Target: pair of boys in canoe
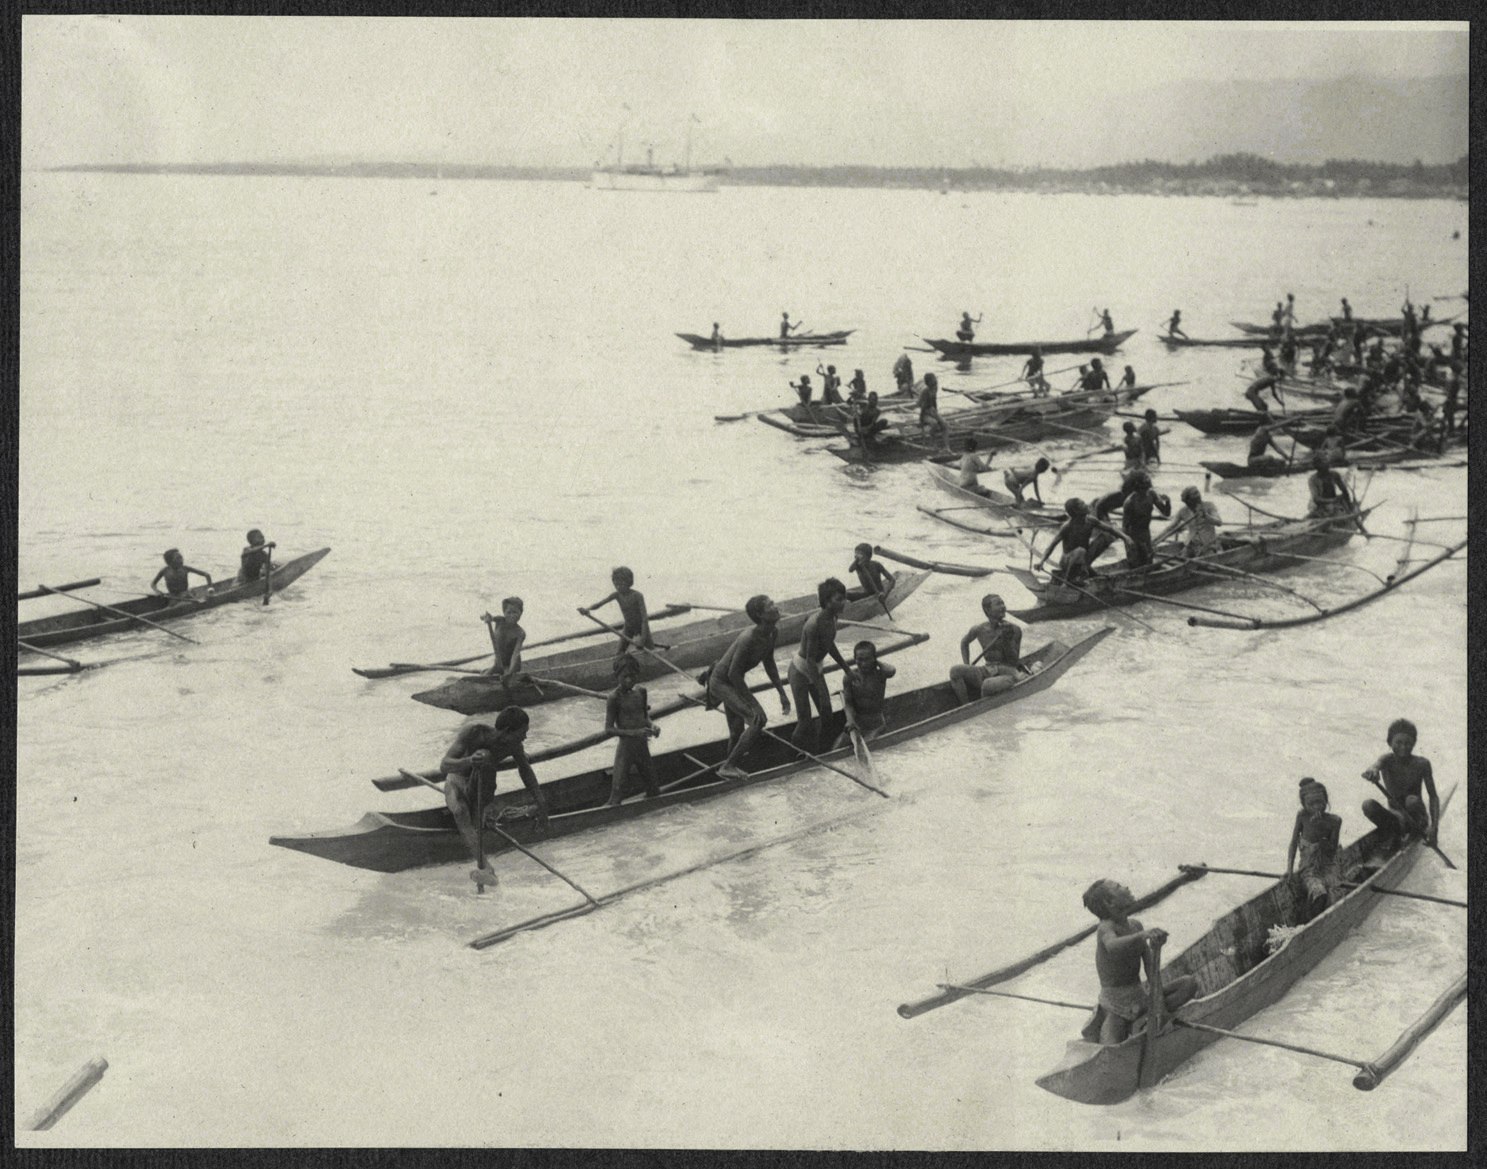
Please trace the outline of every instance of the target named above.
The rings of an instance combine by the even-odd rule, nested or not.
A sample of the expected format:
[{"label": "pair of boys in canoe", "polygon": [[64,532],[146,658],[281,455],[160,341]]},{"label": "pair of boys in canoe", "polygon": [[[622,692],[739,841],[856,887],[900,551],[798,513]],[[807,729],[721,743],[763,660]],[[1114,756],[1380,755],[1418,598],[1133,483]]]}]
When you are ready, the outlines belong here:
[{"label": "pair of boys in canoe", "polygon": [[[151,591],[161,593],[159,586],[164,581],[166,596],[183,598],[189,590],[189,575],[201,576],[209,588],[214,583],[210,574],[186,564],[180,549],[172,548],[163,553],[164,567],[160,569],[150,583]],[[240,567],[235,583],[244,584],[261,579],[271,566],[271,553],[277,544],[265,541],[264,533],[255,528],[247,533],[247,544],[240,556]]]}]

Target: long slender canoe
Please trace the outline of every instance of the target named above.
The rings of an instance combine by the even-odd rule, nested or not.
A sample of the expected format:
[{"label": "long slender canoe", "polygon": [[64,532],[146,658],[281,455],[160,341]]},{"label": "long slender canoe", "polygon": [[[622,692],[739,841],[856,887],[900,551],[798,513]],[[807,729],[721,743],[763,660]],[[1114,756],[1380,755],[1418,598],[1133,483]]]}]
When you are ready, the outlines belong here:
[{"label": "long slender canoe", "polygon": [[[1231,321],[1230,325],[1241,332],[1252,336],[1268,336],[1278,343],[1283,338],[1284,330],[1277,326]],[[1299,338],[1305,337],[1309,338],[1323,336],[1331,332],[1333,325],[1330,321],[1293,327],[1291,331],[1293,336]]]},{"label": "long slender canoe", "polygon": [[[1272,952],[1268,935],[1275,926],[1290,927],[1297,919],[1297,885],[1288,879],[1277,882],[1214,922],[1208,932],[1160,969],[1164,984],[1185,974],[1197,978],[1200,993],[1177,1011],[1149,1044],[1142,1030],[1117,1045],[1071,1041],[1062,1065],[1036,1080],[1040,1087],[1071,1100],[1088,1104],[1115,1104],[1132,1096],[1142,1083],[1155,1084],[1219,1036],[1184,1024],[1231,1029],[1278,1000],[1368,916],[1380,899],[1374,888],[1397,888],[1419,859],[1424,842],[1413,834],[1402,843],[1376,829],[1339,852],[1339,869],[1346,881],[1358,883]],[[1454,787],[1441,806],[1442,815],[1454,792]]]},{"label": "long slender canoe", "polygon": [[731,348],[773,346],[786,349],[792,348],[828,346],[844,344],[849,336],[856,331],[850,329],[823,333],[797,334],[786,337],[723,338],[716,345],[710,337],[684,333],[674,334],[697,350],[712,350],[720,348]]},{"label": "long slender canoe", "polygon": [[1057,341],[987,343],[942,339],[922,338],[927,344],[946,357],[960,357],[1006,355],[1029,355],[1039,350],[1043,355],[1062,354],[1114,354],[1137,330],[1133,329],[1109,334],[1100,337]]},{"label": "long slender canoe", "polygon": [[[467,715],[492,712],[512,703],[527,706],[567,696],[554,688],[540,689],[541,683],[509,687],[499,678],[486,675],[467,675],[448,679],[436,687],[413,695],[414,700]],[[663,652],[668,660],[684,670],[712,665],[739,633],[752,624],[742,609],[654,632],[657,641],[671,647]],[[617,638],[603,634],[592,643],[574,649],[523,658],[525,672],[541,680],[551,679],[572,686],[607,690],[612,687]],[[896,576],[894,586],[883,601],[858,589],[851,590],[843,617],[852,620],[883,618],[912,594],[930,574],[905,572]],[[784,646],[797,642],[806,618],[818,609],[817,596],[813,593],[776,602],[781,612],[777,645]],[[638,654],[642,681],[670,672],[665,665],[650,654]]]},{"label": "long slender canoe", "polygon": [[[1133,402],[1154,388],[1154,383],[1087,390],[1074,390],[1040,396],[1027,392],[998,393],[991,391],[969,391],[968,395],[975,403],[940,412],[948,425],[954,427],[972,419],[990,425],[1011,416],[1055,415],[1079,406],[1106,404],[1122,405]],[[849,405],[813,402],[783,408],[777,412],[792,423],[828,426],[850,425],[855,417]],[[918,404],[913,396],[896,394],[880,400],[879,405],[885,414],[913,410]]]},{"label": "long slender canoe", "polygon": [[[520,815],[531,803],[524,787],[497,793],[486,815],[521,843],[546,840],[646,815],[678,804],[694,802],[799,773],[817,766],[784,743],[763,735],[743,761],[750,774],[740,779],[719,780],[713,771],[729,752],[726,738],[658,754],[652,759],[662,794],[655,798],[633,799],[614,807],[605,806],[611,787],[610,769],[600,768],[543,783],[550,811],[548,832],[539,833],[532,818]],[[270,843],[348,865],[385,872],[470,859],[447,807],[434,807],[415,812],[369,813],[347,829],[270,837]],[[1047,688],[1113,630],[1108,626],[1070,647],[1053,641],[1022,659],[1033,672],[1008,691],[961,705],[946,682],[888,697],[884,708],[889,728],[871,743],[875,752],[981,715]],[[848,746],[829,749],[817,757],[833,762],[853,759],[853,749]],[[845,726],[839,708],[832,715],[825,739],[832,742]],[[506,845],[500,838],[489,838],[486,845],[491,853]],[[643,790],[632,775],[626,798]],[[792,724],[770,729],[788,739]]]},{"label": "long slender canoe", "polygon": [[[17,638],[33,646],[50,647],[134,629],[148,628],[148,622],[157,624],[190,618],[225,604],[262,598],[265,590],[263,582],[259,580],[241,584],[235,582],[196,586],[179,598],[155,596],[126,600],[110,606],[115,612],[91,608],[18,623]],[[270,590],[276,593],[291,584],[327,555],[331,549],[325,548],[279,564],[271,565]]]},{"label": "long slender canoe", "polygon": [[1018,566],[1008,565],[1005,570],[1034,595],[1037,604],[1011,612],[1025,622],[1065,619],[1136,602],[1149,597],[1162,597],[1206,585],[1221,583],[1295,566],[1303,562],[1299,557],[1312,557],[1345,545],[1358,530],[1365,511],[1298,521],[1284,520],[1245,529],[1242,534],[1219,533],[1220,551],[1195,558],[1165,557],[1152,565],[1095,572],[1075,589]]},{"label": "long slender canoe", "polygon": [[958,469],[929,461],[926,465],[929,476],[936,486],[970,506],[982,509],[1015,526],[1058,527],[1067,517],[1061,508],[1040,503],[1034,499],[1027,499],[1020,505],[1011,494],[983,487],[984,494],[979,494],[961,486],[958,480]]},{"label": "long slender canoe", "polygon": [[1299,419],[1318,419],[1330,416],[1331,410],[1296,411],[1285,415],[1266,414],[1258,411],[1245,409],[1219,408],[1221,409],[1191,410],[1174,409],[1173,413],[1176,418],[1203,433],[1211,435],[1250,435],[1262,424],[1272,424],[1278,421],[1291,421]]},{"label": "long slender canoe", "polygon": [[1161,334],[1158,339],[1170,348],[1202,347],[1247,348],[1274,347],[1275,341],[1265,336],[1248,336],[1236,338],[1202,339],[1173,336],[1169,334]]},{"label": "long slender canoe", "polygon": [[967,427],[948,426],[942,446],[938,435],[930,431],[880,435],[872,450],[866,453],[856,442],[847,447],[826,447],[828,452],[849,463],[905,463],[959,451],[966,437],[975,436],[983,449],[1048,441],[1066,441],[1088,436],[1087,432],[1104,424],[1115,410],[1113,403],[1065,409],[1057,412],[1017,413],[989,424],[981,423]]},{"label": "long slender canoe", "polygon": [[[1213,460],[1200,460],[1200,465],[1213,474],[1225,479],[1270,478],[1309,473],[1314,469],[1308,456],[1290,462],[1277,458],[1268,458],[1257,462],[1242,464]],[[1465,434],[1458,434],[1449,439],[1442,452],[1428,452],[1412,448],[1372,452],[1352,456],[1348,460],[1334,463],[1334,467],[1353,466],[1365,469],[1379,469],[1395,464],[1416,461],[1421,465],[1444,460],[1447,455],[1458,450],[1466,445]]]}]

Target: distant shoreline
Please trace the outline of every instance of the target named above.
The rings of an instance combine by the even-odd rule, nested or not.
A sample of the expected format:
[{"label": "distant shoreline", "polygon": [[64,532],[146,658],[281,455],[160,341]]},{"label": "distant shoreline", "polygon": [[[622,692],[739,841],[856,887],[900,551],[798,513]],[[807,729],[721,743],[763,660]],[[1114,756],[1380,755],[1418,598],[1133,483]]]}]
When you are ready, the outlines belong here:
[{"label": "distant shoreline", "polygon": [[[1026,170],[922,168],[769,166],[729,168],[720,177],[724,186],[791,186],[936,190],[959,194],[994,191],[1052,193],[1196,195],[1243,199],[1251,197],[1359,197],[1468,199],[1469,185],[1467,159],[1443,166],[1330,161],[1317,166],[1277,164],[1251,155],[1234,155],[1186,165],[1145,162],[1082,170]],[[348,161],[344,162],[264,162],[84,164],[39,168],[47,172],[225,176],[275,176],[457,180],[588,181],[591,167],[531,167],[460,163]]]}]

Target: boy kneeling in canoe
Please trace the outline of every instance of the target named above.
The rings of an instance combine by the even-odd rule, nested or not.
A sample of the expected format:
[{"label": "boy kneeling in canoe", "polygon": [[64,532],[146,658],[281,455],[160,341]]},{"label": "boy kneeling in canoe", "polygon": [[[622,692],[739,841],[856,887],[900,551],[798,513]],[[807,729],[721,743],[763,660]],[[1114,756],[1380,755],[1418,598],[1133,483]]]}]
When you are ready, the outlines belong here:
[{"label": "boy kneeling in canoe", "polygon": [[[1019,627],[1006,621],[1006,604],[999,594],[986,594],[981,605],[987,621],[974,625],[962,639],[960,647],[963,665],[951,667],[950,684],[962,705],[972,701],[971,689],[975,687],[976,697],[986,697],[1010,689],[1023,673],[1020,657],[1022,631]],[[982,647],[977,661],[984,659],[984,664],[970,664],[969,646],[976,640]]]},{"label": "boy kneeling in canoe", "polygon": [[[1101,986],[1098,1005],[1081,1032],[1085,1040],[1112,1046],[1125,1040],[1148,1010],[1150,994],[1141,981],[1142,960],[1149,941],[1161,945],[1168,937],[1163,929],[1144,929],[1140,922],[1127,916],[1134,902],[1130,889],[1110,879],[1095,881],[1083,895],[1083,904],[1101,920],[1096,935],[1096,966]],[[1195,977],[1187,974],[1163,985],[1164,1011],[1174,1012],[1197,994],[1198,986]]]}]

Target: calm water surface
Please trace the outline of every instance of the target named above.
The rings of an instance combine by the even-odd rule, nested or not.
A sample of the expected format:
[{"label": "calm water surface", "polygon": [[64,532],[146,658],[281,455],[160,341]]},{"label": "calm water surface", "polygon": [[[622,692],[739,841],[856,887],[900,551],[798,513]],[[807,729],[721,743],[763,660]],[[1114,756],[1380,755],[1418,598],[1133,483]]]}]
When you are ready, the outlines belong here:
[{"label": "calm water surface", "polygon": [[[350,667],[478,652],[481,611],[520,593],[532,639],[572,630],[622,562],[651,600],[735,605],[756,591],[791,597],[844,570],[859,539],[960,563],[1026,563],[1026,550],[939,526],[914,507],[940,503],[916,466],[852,473],[826,452],[750,421],[717,426],[712,415],[786,404],[789,381],[826,359],[886,390],[896,355],[981,310],[987,337],[1080,336],[1095,304],[1140,331],[1114,363],[1135,365],[1157,409],[1239,403],[1241,352],[1163,352],[1155,328],[1178,306],[1193,336],[1223,335],[1292,290],[1307,321],[1347,296],[1368,316],[1466,288],[1466,205],[1456,203],[1209,200],[748,188],[691,198],[592,192],[576,184],[23,175],[18,576],[23,584],[101,575],[105,601],[139,592],[170,545],[214,575],[230,575],[246,528],[263,527],[286,556],[328,545],[333,554],[271,606],[232,606],[184,628],[198,645],[143,632],[76,651],[114,665],[76,678],[19,680],[14,1057],[18,1124],[88,1057],[108,1056],[108,1076],[56,1129],[24,1143],[100,1145],[434,1144],[975,1149],[1464,1149],[1467,1018],[1459,1009],[1377,1093],[1356,1093],[1347,1069],[1236,1041],[1208,1048],[1161,1088],[1109,1109],[1075,1106],[1034,1087],[1082,1022],[1072,1011],[977,998],[905,1023],[893,1007],[1036,950],[1086,923],[1080,891],[1104,874],[1146,891],[1190,861],[1273,870],[1283,864],[1300,775],[1322,778],[1351,839],[1388,720],[1414,716],[1442,787],[1461,784],[1440,837],[1462,872],[1424,858],[1408,887],[1464,897],[1467,856],[1465,567],[1445,566],[1390,599],[1335,621],[1273,635],[1190,629],[1172,607],[1029,628],[1027,644],[1118,630],[1049,693],[877,757],[891,803],[823,771],[543,847],[543,855],[596,894],[791,833],[799,838],[481,953],[463,945],[477,934],[572,903],[575,894],[524,857],[502,855],[500,894],[476,898],[461,866],[379,876],[267,846],[269,835],[353,823],[365,810],[427,806],[427,793],[379,794],[370,777],[435,763],[460,720],[408,700],[417,679],[365,682]],[[1395,899],[1247,1031],[1372,1058],[1463,969],[1464,914]],[[1029,601],[1010,576],[933,578],[896,615],[933,642],[897,659],[902,688],[941,678],[987,587]],[[1407,516],[1463,516],[1466,470],[1443,468],[1374,478],[1372,531],[1398,535]],[[771,333],[782,308],[814,329],[857,328],[849,346],[820,354],[690,353],[672,332]],[[1174,954],[1258,884],[1210,876],[1145,915],[1170,930]],[[1096,993],[1087,945],[1039,967],[1010,988],[1080,1002]],[[1158,486],[1176,496],[1199,458],[1242,458],[1243,444],[1174,429]],[[1244,523],[1240,498],[1292,515],[1305,506],[1302,477],[1214,494],[1228,521]],[[1302,604],[1278,590],[1220,585],[1196,599],[1241,613],[1293,614]],[[532,746],[594,728],[600,708],[569,701],[534,710]],[[1368,589],[1367,574],[1307,567],[1286,581],[1325,604]],[[1048,493],[1090,495],[1113,486],[1114,465],[1086,459]],[[953,388],[1012,378],[1021,361],[987,361],[962,374],[912,354]],[[1363,570],[1390,572],[1403,545],[1357,539],[1340,556]],[[662,748],[719,735],[717,715],[669,719]]]}]

